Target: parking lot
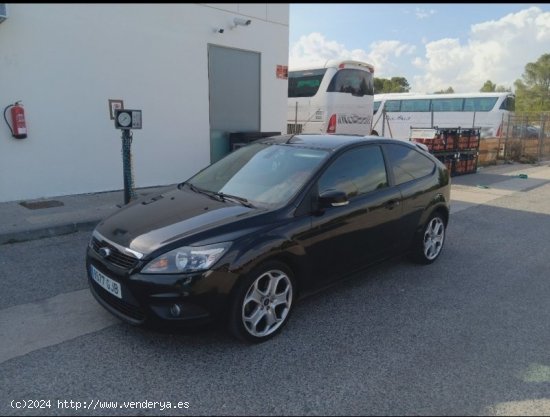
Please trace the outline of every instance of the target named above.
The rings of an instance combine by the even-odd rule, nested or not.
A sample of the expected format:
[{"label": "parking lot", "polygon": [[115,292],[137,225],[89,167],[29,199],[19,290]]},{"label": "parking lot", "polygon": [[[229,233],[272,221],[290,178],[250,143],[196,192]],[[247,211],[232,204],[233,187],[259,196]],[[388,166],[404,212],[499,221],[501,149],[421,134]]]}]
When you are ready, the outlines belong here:
[{"label": "parking lot", "polygon": [[385,263],[298,303],[288,326],[279,336],[265,343],[253,346],[240,343],[215,326],[189,331],[156,331],[132,327],[115,319],[95,302],[87,289],[84,255],[90,231],[0,246],[0,276],[3,287],[0,296],[0,415],[273,415],[402,415],[421,414],[550,415],[550,269],[548,262],[550,235],[550,166],[543,164],[525,179],[495,169],[484,175],[476,174],[453,178],[452,213],[443,254],[435,264],[421,267],[403,259]]}]

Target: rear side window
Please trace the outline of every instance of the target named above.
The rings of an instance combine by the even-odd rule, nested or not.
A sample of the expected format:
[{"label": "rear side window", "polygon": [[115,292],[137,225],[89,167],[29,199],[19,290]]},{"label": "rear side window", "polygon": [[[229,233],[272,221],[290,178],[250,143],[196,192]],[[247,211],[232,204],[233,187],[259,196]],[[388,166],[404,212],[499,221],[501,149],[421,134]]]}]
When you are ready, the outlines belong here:
[{"label": "rear side window", "polygon": [[374,90],[373,87],[373,80],[372,75],[370,72],[354,69],[340,69],[333,77],[327,89],[327,92],[331,92],[350,93],[356,96],[373,95]]},{"label": "rear side window", "polygon": [[378,110],[381,104],[381,102],[379,101],[375,101],[373,104],[373,113],[376,113]]},{"label": "rear side window", "polygon": [[407,146],[396,144],[384,144],[386,154],[389,160],[394,176],[397,185],[429,175],[433,173],[435,168],[435,163],[426,156],[421,154],[420,152]]},{"label": "rear side window", "polygon": [[319,180],[318,185],[320,193],[330,190],[336,190],[346,192],[348,199],[388,186],[387,176],[383,157],[380,146],[363,146],[363,147],[352,149],[347,151],[336,159],[323,174]]},{"label": "rear side window", "polygon": [[303,71],[295,71],[289,72],[288,85],[288,97],[313,97],[317,92],[324,76],[327,70],[326,68],[323,69],[319,69]]}]

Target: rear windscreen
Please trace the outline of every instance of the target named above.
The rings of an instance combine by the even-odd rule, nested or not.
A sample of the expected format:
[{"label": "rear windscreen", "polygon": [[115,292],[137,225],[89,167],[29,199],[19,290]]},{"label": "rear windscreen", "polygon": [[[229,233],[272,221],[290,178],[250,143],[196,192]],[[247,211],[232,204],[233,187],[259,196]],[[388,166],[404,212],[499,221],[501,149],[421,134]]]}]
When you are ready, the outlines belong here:
[{"label": "rear windscreen", "polygon": [[311,97],[315,95],[327,70],[326,68],[322,69],[319,69],[303,71],[293,71],[289,72],[288,85],[288,97]]},{"label": "rear windscreen", "polygon": [[349,93],[355,96],[373,95],[373,77],[371,73],[366,71],[354,69],[340,69],[333,77],[327,89],[327,92]]}]

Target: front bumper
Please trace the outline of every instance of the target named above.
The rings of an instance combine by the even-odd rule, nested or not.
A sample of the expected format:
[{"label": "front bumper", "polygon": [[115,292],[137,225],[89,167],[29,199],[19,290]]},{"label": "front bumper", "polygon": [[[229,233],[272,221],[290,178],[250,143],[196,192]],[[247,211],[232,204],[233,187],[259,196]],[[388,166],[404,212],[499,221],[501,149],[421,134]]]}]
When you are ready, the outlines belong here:
[{"label": "front bumper", "polygon": [[[128,270],[112,264],[102,258],[92,249],[88,247],[86,261],[89,286],[92,294],[101,305],[110,312],[121,319],[131,324],[136,325],[159,322],[177,324],[197,324],[214,320],[222,315],[229,307],[229,296],[238,277],[222,266],[217,269],[195,274],[170,274],[160,275],[141,274],[137,272],[144,266],[140,263],[132,269]],[[91,266],[120,285],[122,298],[114,296],[96,282],[91,275]],[[179,309],[179,314],[174,314],[176,304]]]}]

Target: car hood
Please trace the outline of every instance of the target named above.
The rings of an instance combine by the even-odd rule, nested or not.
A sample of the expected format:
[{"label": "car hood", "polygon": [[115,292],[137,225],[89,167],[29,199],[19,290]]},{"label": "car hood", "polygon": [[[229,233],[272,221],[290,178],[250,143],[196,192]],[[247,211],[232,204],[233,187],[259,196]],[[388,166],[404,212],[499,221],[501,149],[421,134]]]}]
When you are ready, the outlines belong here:
[{"label": "car hood", "polygon": [[192,191],[185,187],[179,189],[175,187],[159,194],[154,194],[140,199],[124,207],[99,223],[96,229],[102,236],[118,244],[146,255],[151,253],[163,246],[197,234],[212,228],[224,225],[265,212],[265,210],[247,207],[228,201],[220,201],[210,196]]}]

